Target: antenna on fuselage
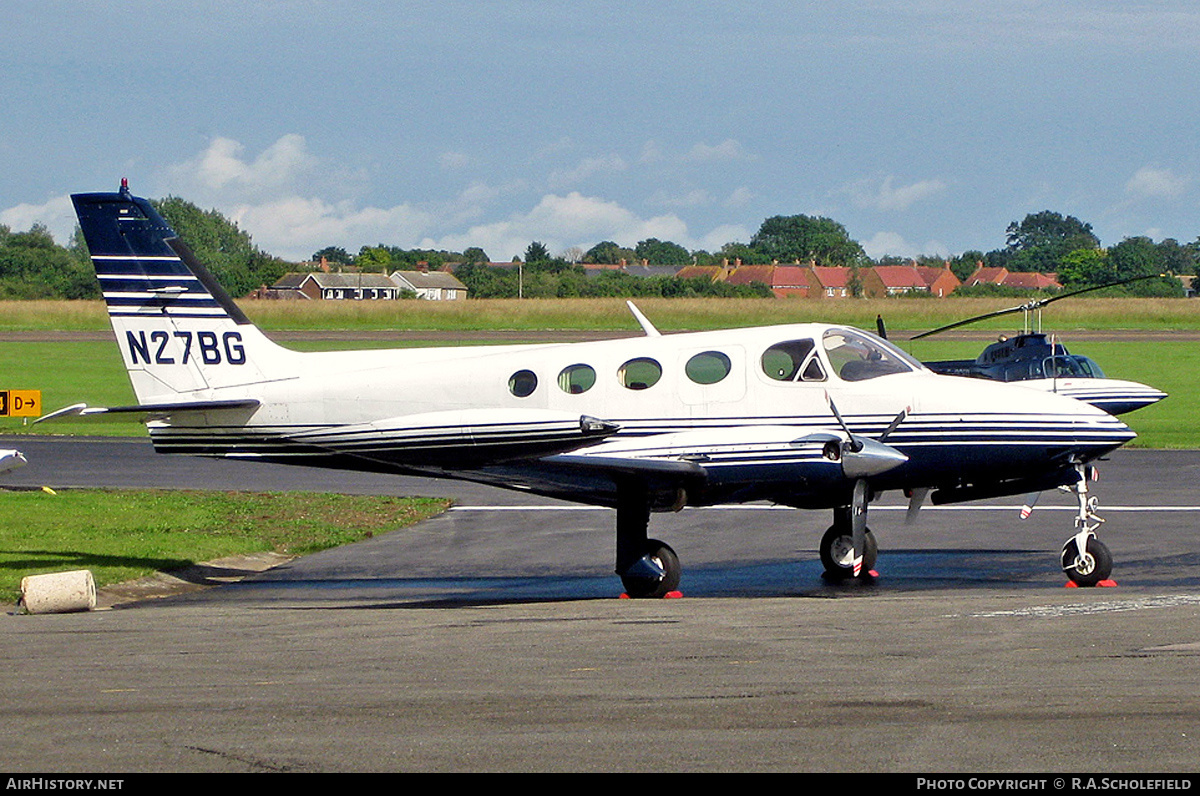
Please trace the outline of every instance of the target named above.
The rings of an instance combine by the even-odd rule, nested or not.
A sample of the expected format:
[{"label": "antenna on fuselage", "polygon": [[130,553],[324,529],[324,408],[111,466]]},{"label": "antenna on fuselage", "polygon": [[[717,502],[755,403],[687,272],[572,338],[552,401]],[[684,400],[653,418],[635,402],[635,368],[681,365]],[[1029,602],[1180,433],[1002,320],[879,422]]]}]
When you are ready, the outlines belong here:
[{"label": "antenna on fuselage", "polygon": [[662,336],[656,328],[650,321],[635,305],[631,300],[627,300],[627,305],[631,312],[634,316],[647,336],[652,337]]}]

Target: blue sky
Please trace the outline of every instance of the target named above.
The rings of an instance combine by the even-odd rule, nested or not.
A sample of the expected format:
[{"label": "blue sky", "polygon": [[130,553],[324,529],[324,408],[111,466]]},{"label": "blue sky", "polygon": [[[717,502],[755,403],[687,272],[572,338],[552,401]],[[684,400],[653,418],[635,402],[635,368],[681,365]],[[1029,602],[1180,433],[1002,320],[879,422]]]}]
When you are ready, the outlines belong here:
[{"label": "blue sky", "polygon": [[267,2],[5,0],[0,18],[0,222],[17,231],[42,221],[64,242],[74,226],[69,193],[115,189],[122,176],[146,197],[177,195],[235,219],[265,251],[298,260],[325,246],[482,247],[494,260],[508,260],[537,239],[555,253],[609,239],[629,247],[650,236],[712,251],[729,241],[747,242],[766,216],[804,213],[835,218],[873,255],[959,254],[1002,247],[1008,223],[1047,208],[1088,221],[1106,246],[1135,235],[1193,241],[1200,235],[1200,8],[1189,2],[948,2],[544,2]]}]

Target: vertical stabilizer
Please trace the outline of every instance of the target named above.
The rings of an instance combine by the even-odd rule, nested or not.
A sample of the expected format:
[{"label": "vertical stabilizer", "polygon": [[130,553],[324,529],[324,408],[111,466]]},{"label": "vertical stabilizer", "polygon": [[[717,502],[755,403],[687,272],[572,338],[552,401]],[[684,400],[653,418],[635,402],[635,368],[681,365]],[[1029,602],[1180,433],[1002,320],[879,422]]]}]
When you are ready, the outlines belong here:
[{"label": "vertical stabilizer", "polygon": [[131,195],[125,182],[118,193],[75,194],[71,197],[99,279],[111,323],[139,403],[213,398],[213,391],[280,378],[279,365],[291,352],[275,345],[259,332],[148,201]]}]

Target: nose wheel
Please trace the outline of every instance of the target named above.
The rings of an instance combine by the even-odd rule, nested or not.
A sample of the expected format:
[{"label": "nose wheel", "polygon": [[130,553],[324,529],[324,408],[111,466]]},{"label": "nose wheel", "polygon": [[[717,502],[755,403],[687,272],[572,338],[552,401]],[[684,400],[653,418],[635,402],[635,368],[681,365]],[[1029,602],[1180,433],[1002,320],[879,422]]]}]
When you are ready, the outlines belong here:
[{"label": "nose wheel", "polygon": [[1089,587],[1098,585],[1102,581],[1107,580],[1111,574],[1113,564],[1111,554],[1106,545],[1093,535],[1087,539],[1082,552],[1077,539],[1073,538],[1065,544],[1062,555],[1062,568],[1072,582],[1080,586]]}]

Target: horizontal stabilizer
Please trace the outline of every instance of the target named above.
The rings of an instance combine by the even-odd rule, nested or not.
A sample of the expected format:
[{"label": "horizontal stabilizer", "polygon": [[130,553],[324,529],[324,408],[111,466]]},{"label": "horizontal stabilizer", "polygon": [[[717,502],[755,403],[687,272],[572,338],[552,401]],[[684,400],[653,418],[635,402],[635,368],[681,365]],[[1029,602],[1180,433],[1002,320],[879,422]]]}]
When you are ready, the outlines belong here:
[{"label": "horizontal stabilizer", "polygon": [[128,421],[128,414],[144,414],[146,420],[157,419],[184,413],[256,409],[261,403],[256,399],[228,400],[161,403],[112,407],[91,407],[84,403],[72,405],[43,416],[33,422],[38,423],[53,420],[74,419]]}]

